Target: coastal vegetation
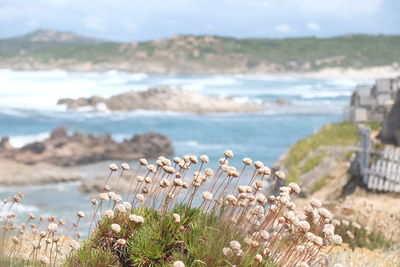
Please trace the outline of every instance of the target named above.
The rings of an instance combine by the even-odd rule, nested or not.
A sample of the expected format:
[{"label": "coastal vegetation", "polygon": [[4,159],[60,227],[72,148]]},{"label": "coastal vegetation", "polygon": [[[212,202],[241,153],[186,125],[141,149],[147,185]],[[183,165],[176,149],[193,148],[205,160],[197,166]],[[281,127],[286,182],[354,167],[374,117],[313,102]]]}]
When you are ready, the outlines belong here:
[{"label": "coastal vegetation", "polygon": [[[312,199],[302,208],[297,208],[293,201],[300,192],[300,188],[295,182],[281,188],[278,195],[271,195],[267,183],[273,185],[279,180],[285,180],[285,174],[280,170],[273,172],[260,161],[244,158],[242,166],[238,169],[228,164],[234,152],[226,150],[216,171],[206,167],[209,159],[206,155],[175,157],[172,161],[164,157],[159,157],[154,166],[145,159],[141,159],[138,166],[132,170],[126,162],[119,167],[114,164],[109,165],[110,173],[102,191],[90,202],[92,207],[88,215],[79,210],[70,223],[55,217],[37,217],[31,213],[22,223],[17,220],[17,209],[25,195],[20,193],[4,201],[0,208],[3,215],[1,219],[1,258],[3,262],[24,265],[32,261],[32,265],[99,266],[262,266],[324,266],[327,256],[334,246],[342,244],[342,238],[336,234],[331,212],[324,208],[319,200]],[[123,173],[131,173],[131,185],[126,195],[120,195],[120,178]],[[79,228],[87,224],[89,237],[83,240]]]},{"label": "coastal vegetation", "polygon": [[[295,143],[289,150],[281,162],[287,168],[288,176],[287,182],[299,182],[298,178],[316,167],[323,161],[327,154],[327,152],[323,149],[327,147],[337,146],[344,147],[357,145],[359,138],[358,127],[350,122],[341,122],[329,124],[321,128],[318,132],[303,139]],[[374,130],[378,130],[381,126],[373,121],[366,124]],[[313,187],[314,192],[320,188],[323,183],[322,181]],[[347,160],[350,154],[346,153],[342,156]],[[312,153],[317,151],[322,148],[322,153]],[[330,178],[328,176],[324,176],[325,181]]]},{"label": "coastal vegetation", "polygon": [[[151,41],[132,43],[121,43],[92,39],[69,33],[56,32],[49,30],[39,30],[24,36],[0,40],[0,51],[1,67],[49,69],[50,68],[84,70],[105,70],[113,69],[129,71],[138,71],[154,73],[217,73],[264,72],[272,73],[313,71],[332,67],[361,69],[368,67],[393,65],[398,66],[400,59],[400,36],[370,35],[350,35],[328,38],[317,38],[313,37],[276,39],[241,39],[213,36],[175,36],[171,38]],[[141,64],[130,64],[133,62]]]}]

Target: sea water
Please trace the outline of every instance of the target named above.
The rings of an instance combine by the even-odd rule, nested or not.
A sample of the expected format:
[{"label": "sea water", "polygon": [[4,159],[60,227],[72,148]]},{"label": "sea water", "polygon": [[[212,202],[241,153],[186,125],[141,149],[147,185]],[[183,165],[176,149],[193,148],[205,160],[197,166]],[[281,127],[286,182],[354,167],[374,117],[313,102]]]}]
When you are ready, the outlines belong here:
[{"label": "sea water", "polygon": [[[243,157],[250,157],[254,160],[259,160],[268,165],[273,164],[294,143],[300,139],[314,133],[324,124],[343,120],[343,109],[349,104],[349,98],[356,84],[360,82],[370,82],[345,79],[315,79],[307,78],[237,75],[215,75],[211,76],[181,75],[150,75],[139,73],[126,73],[114,71],[103,73],[80,73],[60,71],[22,71],[0,70],[0,136],[9,136],[12,145],[19,147],[30,142],[43,140],[48,137],[52,129],[61,125],[67,126],[70,132],[78,132],[95,134],[110,133],[115,140],[120,141],[133,135],[153,131],[167,135],[172,140],[176,156],[207,154],[213,162],[210,166],[215,167],[218,159],[225,149],[232,149],[236,157],[230,161],[230,165],[239,166]],[[142,90],[159,85],[177,86],[203,94],[221,97],[230,97],[239,101],[255,101],[265,103],[265,110],[253,113],[208,114],[204,115],[159,111],[151,111],[113,112],[105,110],[101,112],[94,112],[83,109],[78,111],[66,111],[65,107],[56,105],[58,99],[67,97],[76,98],[96,95],[106,97],[132,90]],[[4,198],[18,191],[23,191],[27,195],[20,207],[21,212],[34,212],[39,215],[71,216],[78,210],[88,211],[90,206],[89,197],[79,191],[79,182],[53,185],[40,185],[20,187],[0,187],[0,198]],[[101,173],[106,174],[108,170],[105,162],[84,167],[75,167],[85,178],[90,179]],[[280,105],[275,102],[278,98],[290,101],[288,105]]]}]

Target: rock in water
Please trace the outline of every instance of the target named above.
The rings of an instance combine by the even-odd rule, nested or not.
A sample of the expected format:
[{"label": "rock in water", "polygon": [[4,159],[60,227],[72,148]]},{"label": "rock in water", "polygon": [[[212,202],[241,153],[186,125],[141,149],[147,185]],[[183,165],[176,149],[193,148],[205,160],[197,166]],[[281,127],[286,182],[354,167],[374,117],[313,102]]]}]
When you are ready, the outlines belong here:
[{"label": "rock in water", "polygon": [[20,148],[13,148],[8,142],[8,138],[3,138],[0,144],[0,158],[11,160],[21,163],[28,164],[34,164],[38,162],[61,166],[72,166],[80,164],[92,163],[97,161],[117,159],[122,160],[131,160],[138,159],[142,157],[154,158],[162,155],[167,156],[173,154],[173,148],[171,140],[167,137],[158,133],[150,132],[139,135],[134,135],[130,140],[125,140],[121,143],[115,142],[109,134],[105,134],[97,136],[74,133],[72,136],[68,135],[66,127],[60,127],[52,131],[49,138],[41,142],[34,142],[26,145]]},{"label": "rock in water", "polygon": [[69,99],[71,98],[60,99],[57,104],[65,104],[68,110],[73,110],[85,107],[89,107],[97,111],[101,109],[104,104],[109,110],[116,111],[128,111],[140,109],[149,110],[202,113],[219,112],[252,112],[261,110],[264,105],[252,102],[239,102],[232,99],[202,95],[191,91],[178,88],[172,88],[168,86],[153,87],[145,91],[131,91],[108,98],[109,99],[95,96],[89,98]]}]

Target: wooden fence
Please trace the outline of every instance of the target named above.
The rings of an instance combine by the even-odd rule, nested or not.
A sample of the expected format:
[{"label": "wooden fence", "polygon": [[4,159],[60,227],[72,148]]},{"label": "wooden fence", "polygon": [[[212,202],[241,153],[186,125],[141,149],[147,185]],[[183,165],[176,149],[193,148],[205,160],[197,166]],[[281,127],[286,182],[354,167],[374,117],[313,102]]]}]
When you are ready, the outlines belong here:
[{"label": "wooden fence", "polygon": [[371,190],[385,192],[393,192],[400,193],[400,148],[387,146],[382,150],[376,150],[372,149],[372,144],[370,136],[372,132],[367,128],[363,128],[359,130],[360,136],[360,147],[356,149],[358,152],[358,163],[361,177],[364,185]]}]

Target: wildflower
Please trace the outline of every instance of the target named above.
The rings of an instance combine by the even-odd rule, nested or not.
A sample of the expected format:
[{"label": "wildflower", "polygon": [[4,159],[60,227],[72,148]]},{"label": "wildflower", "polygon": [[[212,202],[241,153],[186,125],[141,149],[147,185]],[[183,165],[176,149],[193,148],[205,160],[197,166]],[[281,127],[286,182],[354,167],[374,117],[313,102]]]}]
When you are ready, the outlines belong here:
[{"label": "wildflower", "polygon": [[112,200],[116,203],[123,201],[122,200],[122,199],[121,195],[115,194],[114,193],[111,197]]},{"label": "wildflower", "polygon": [[174,186],[176,186],[181,187],[183,184],[183,180],[179,178],[175,178],[173,181]]},{"label": "wildflower", "polygon": [[232,241],[231,240],[229,244],[231,249],[235,251],[237,251],[241,249],[241,246],[239,242],[235,240]]},{"label": "wildflower", "polygon": [[202,155],[201,154],[200,159],[203,163],[205,163],[209,162],[209,157],[206,155]]},{"label": "wildflower", "polygon": [[256,254],[255,259],[256,262],[261,263],[263,259],[261,255],[260,254]]},{"label": "wildflower", "polygon": [[125,213],[127,212],[126,207],[122,204],[118,204],[115,206],[115,210],[120,213]]},{"label": "wildflower", "polygon": [[246,165],[251,165],[253,163],[251,158],[246,158],[248,157],[244,158],[243,157],[242,162]]},{"label": "wildflower", "polygon": [[130,166],[126,163],[122,163],[121,166],[123,170],[129,170],[130,168]]},{"label": "wildflower", "polygon": [[268,256],[269,255],[271,251],[270,252],[270,248],[266,247],[263,251],[262,253],[264,256]]},{"label": "wildflower", "polygon": [[173,216],[175,223],[180,223],[181,219],[179,214],[173,213]]},{"label": "wildflower", "polygon": [[243,250],[239,249],[240,250],[234,251],[236,252],[236,256],[241,257],[239,256],[243,256],[244,253]]},{"label": "wildflower", "polygon": [[104,211],[104,216],[109,219],[113,219],[114,217],[114,211],[112,210],[108,210]]},{"label": "wildflower", "polygon": [[77,217],[80,218],[84,218],[85,216],[84,212],[83,211],[79,211],[77,214]]},{"label": "wildflower", "polygon": [[206,168],[204,172],[207,177],[210,177],[214,175],[214,173],[212,169],[210,168]]},{"label": "wildflower", "polygon": [[116,243],[121,246],[122,246],[126,245],[127,241],[124,239],[118,239]]},{"label": "wildflower", "polygon": [[101,201],[105,201],[109,200],[109,195],[106,193],[100,193],[99,196],[98,196]]},{"label": "wildflower", "polygon": [[300,221],[299,224],[299,228],[302,230],[300,231],[307,232],[310,230],[310,224],[306,221]]},{"label": "wildflower", "polygon": [[298,184],[293,182],[288,185],[290,187],[291,191],[292,192],[293,192],[297,194],[298,194],[302,191],[301,190]]},{"label": "wildflower", "polygon": [[94,206],[98,204],[98,201],[96,199],[92,199],[91,202],[93,206],[94,204]]},{"label": "wildflower", "polygon": [[328,210],[324,208],[319,208],[318,210],[318,214],[322,217],[330,220],[331,218],[332,220],[332,216],[333,216],[331,212]]},{"label": "wildflower", "polygon": [[202,193],[202,195],[203,199],[207,201],[211,201],[213,196],[212,195],[210,192],[206,191]]},{"label": "wildflower", "polygon": [[142,202],[144,201],[144,195],[142,194],[137,194],[135,197],[137,201]]},{"label": "wildflower", "polygon": [[130,203],[128,202],[123,202],[124,207],[125,205],[126,210],[131,210],[132,207]]},{"label": "wildflower", "polygon": [[30,220],[34,220],[36,217],[33,213],[29,213],[29,215],[28,215]]},{"label": "wildflower", "polygon": [[223,255],[227,257],[229,257],[233,256],[233,252],[231,248],[227,247],[224,247],[222,250]]},{"label": "wildflower", "polygon": [[181,261],[176,261],[173,263],[173,267],[185,267],[185,264]]},{"label": "wildflower", "polygon": [[115,164],[110,164],[109,167],[109,169],[113,172],[118,170],[118,166]]},{"label": "wildflower", "polygon": [[150,177],[146,177],[145,180],[144,180],[146,184],[151,184],[152,183],[152,179]]},{"label": "wildflower", "polygon": [[220,165],[227,165],[228,164],[228,160],[225,158],[220,158],[219,161]]},{"label": "wildflower", "polygon": [[325,224],[323,229],[322,232],[327,236],[333,236],[334,234],[334,229],[335,229],[333,225],[331,224]]},{"label": "wildflower", "polygon": [[111,224],[111,227],[112,231],[116,232],[114,233],[119,233],[121,230],[121,228],[119,224]]},{"label": "wildflower", "polygon": [[281,180],[284,180],[286,178],[284,172],[283,172],[279,170],[274,173],[277,178]]},{"label": "wildflower", "polygon": [[342,237],[339,235],[333,235],[332,237],[332,241],[333,241],[335,245],[341,245],[342,243]]},{"label": "wildflower", "polygon": [[155,173],[156,171],[156,167],[153,165],[147,165],[147,168],[149,172]]},{"label": "wildflower", "polygon": [[147,166],[148,164],[147,160],[144,158],[140,158],[142,159],[139,159],[140,164],[143,166]]},{"label": "wildflower", "polygon": [[39,260],[41,264],[46,265],[48,265],[50,263],[49,260],[46,256],[41,256]]},{"label": "wildflower", "polygon": [[132,214],[129,216],[129,220],[130,220],[137,224],[143,224],[144,222],[144,218],[142,216],[134,215],[136,214]]},{"label": "wildflower", "polygon": [[255,168],[258,169],[265,167],[264,166],[264,164],[260,161],[255,161],[254,164]]},{"label": "wildflower", "polygon": [[233,152],[230,150],[226,150],[225,149],[224,154],[227,158],[232,158],[233,156]]},{"label": "wildflower", "polygon": [[350,223],[349,222],[349,221],[343,219],[341,222],[345,227],[348,227]]},{"label": "wildflower", "polygon": [[75,241],[77,240],[72,240],[70,243],[70,248],[73,250],[78,250],[80,249],[80,245],[79,242]]},{"label": "wildflower", "polygon": [[54,233],[57,232],[58,228],[57,224],[53,223],[51,223],[47,226],[49,227],[47,228],[50,233]]},{"label": "wildflower", "polygon": [[311,199],[309,202],[310,205],[314,208],[320,208],[322,205],[321,201],[317,199]]}]

